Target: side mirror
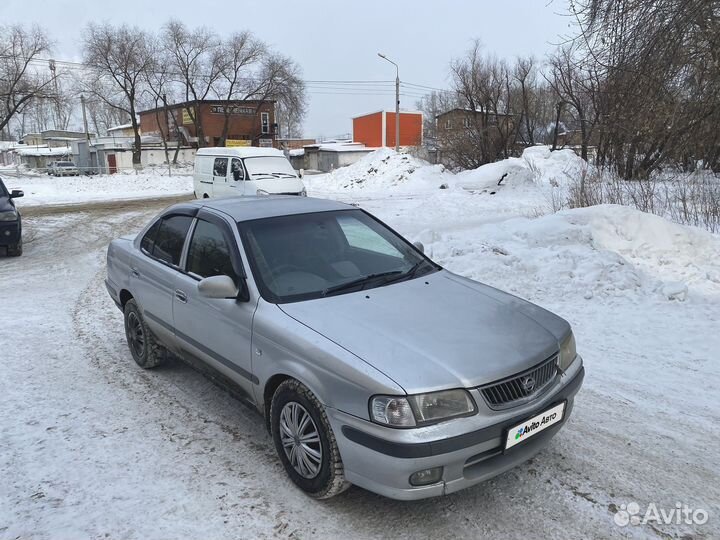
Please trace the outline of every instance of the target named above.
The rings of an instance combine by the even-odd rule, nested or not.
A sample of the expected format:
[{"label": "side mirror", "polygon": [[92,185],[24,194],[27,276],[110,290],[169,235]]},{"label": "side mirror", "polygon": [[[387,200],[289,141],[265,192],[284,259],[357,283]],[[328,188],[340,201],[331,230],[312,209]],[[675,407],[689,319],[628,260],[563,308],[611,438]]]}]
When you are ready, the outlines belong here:
[{"label": "side mirror", "polygon": [[239,291],[232,278],[224,275],[214,276],[202,279],[198,284],[198,290],[201,295],[207,298],[220,299],[237,298]]},{"label": "side mirror", "polygon": [[239,181],[243,179],[242,178],[239,170],[234,170],[233,173],[233,177],[235,181]]},{"label": "side mirror", "polygon": [[422,253],[424,253],[424,246],[421,242],[417,241],[419,242],[414,242],[413,245],[416,249]]},{"label": "side mirror", "polygon": [[10,198],[17,198],[24,197],[24,192],[21,190],[19,190],[13,189],[10,194]]},{"label": "side mirror", "polygon": [[302,169],[299,169],[299,178],[303,178],[304,176],[304,169],[300,168]]}]

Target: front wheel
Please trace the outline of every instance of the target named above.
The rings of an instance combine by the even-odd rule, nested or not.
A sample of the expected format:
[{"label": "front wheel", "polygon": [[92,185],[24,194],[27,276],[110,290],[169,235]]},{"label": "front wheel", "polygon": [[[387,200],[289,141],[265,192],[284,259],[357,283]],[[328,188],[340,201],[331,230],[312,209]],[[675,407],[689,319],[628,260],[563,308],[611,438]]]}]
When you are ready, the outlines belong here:
[{"label": "front wheel", "polygon": [[320,499],[330,498],[346,490],[350,485],[344,478],[342,462],[335,438],[323,407],[311,391],[297,380],[289,379],[280,384],[273,397],[270,410],[271,422],[271,430],[276,449],[288,475],[295,484],[313,498]]}]

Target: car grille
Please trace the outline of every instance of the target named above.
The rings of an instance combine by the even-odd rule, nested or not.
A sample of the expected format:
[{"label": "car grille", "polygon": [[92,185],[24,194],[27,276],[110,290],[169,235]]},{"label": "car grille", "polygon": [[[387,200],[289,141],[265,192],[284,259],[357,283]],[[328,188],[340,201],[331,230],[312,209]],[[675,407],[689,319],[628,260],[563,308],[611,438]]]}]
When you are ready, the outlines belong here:
[{"label": "car grille", "polygon": [[540,364],[526,371],[504,380],[487,385],[479,388],[485,400],[491,408],[503,408],[524,402],[537,395],[552,382],[557,374],[557,353]]}]

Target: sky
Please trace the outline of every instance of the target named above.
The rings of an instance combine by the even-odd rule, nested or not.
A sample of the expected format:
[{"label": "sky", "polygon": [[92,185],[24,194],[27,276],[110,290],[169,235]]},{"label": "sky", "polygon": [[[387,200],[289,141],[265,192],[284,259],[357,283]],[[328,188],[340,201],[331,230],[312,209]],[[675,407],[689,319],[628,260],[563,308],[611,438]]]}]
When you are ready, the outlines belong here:
[{"label": "sky", "polygon": [[[48,29],[55,44],[53,55],[57,60],[80,60],[80,31],[89,22],[126,23],[157,32],[170,17],[179,19],[189,26],[208,26],[221,35],[248,29],[278,51],[295,59],[301,67],[305,81],[386,81],[361,85],[318,82],[307,82],[309,102],[303,130],[308,137],[334,137],[351,133],[353,116],[384,109],[394,110],[395,67],[376,56],[381,51],[399,65],[401,82],[442,89],[449,88],[449,63],[467,50],[479,38],[486,51],[508,59],[529,54],[541,59],[570,31],[571,20],[567,15],[567,0],[441,0],[390,1],[366,0],[353,2],[320,0],[296,1],[134,0],[108,1],[86,0],[41,0],[31,3],[26,0],[0,0],[0,24],[37,24]],[[414,87],[402,89],[401,108],[413,111],[420,96],[430,90]]]}]

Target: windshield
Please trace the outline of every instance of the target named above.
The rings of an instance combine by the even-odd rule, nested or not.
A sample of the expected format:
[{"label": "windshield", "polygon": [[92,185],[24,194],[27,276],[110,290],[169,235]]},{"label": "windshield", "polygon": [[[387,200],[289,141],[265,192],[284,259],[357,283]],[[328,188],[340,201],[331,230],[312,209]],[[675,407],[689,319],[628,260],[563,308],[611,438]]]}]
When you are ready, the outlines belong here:
[{"label": "windshield", "polygon": [[263,298],[274,303],[286,303],[364,290],[424,275],[439,268],[407,242],[362,210],[347,210],[276,217],[243,222],[239,226],[255,278]]},{"label": "windshield", "polygon": [[285,157],[275,156],[259,156],[255,157],[245,158],[244,162],[247,170],[251,177],[260,177],[279,178],[296,177],[295,171]]},{"label": "windshield", "polygon": [[56,163],[57,166],[64,167],[73,167],[75,166],[74,162],[66,161],[60,161]]}]

